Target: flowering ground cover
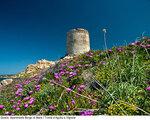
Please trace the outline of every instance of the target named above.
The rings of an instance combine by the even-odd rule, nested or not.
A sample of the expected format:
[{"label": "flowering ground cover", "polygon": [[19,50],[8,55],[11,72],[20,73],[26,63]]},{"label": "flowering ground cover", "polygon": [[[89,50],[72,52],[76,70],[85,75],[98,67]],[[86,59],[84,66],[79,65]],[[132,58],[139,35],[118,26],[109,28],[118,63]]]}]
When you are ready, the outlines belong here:
[{"label": "flowering ground cover", "polygon": [[[94,51],[92,50],[82,55],[76,56],[72,59],[67,60],[63,60],[57,63],[54,67],[50,67],[46,72],[39,73],[39,75],[25,79],[21,79],[16,81],[12,84],[6,87],[0,91],[0,115],[150,115],[150,38],[143,38],[139,41],[135,41],[127,46],[115,47],[111,49],[103,51],[99,50]],[[86,77],[85,75],[90,76]]]}]

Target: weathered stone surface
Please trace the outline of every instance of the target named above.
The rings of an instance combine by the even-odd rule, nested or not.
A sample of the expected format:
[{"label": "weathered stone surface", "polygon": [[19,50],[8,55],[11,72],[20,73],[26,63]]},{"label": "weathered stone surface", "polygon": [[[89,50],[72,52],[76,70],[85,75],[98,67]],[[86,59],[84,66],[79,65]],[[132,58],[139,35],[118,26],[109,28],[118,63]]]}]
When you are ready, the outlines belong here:
[{"label": "weathered stone surface", "polygon": [[67,54],[70,55],[76,55],[84,53],[89,51],[90,49],[90,43],[89,34],[87,30],[80,28],[76,28],[78,29],[73,29],[68,32],[67,35]]},{"label": "weathered stone surface", "polygon": [[3,86],[5,86],[12,83],[13,79],[5,79],[1,81],[0,84]]},{"label": "weathered stone surface", "polygon": [[93,73],[89,70],[84,70],[82,74],[82,76],[86,82],[90,82],[93,78]]},{"label": "weathered stone surface", "polygon": [[82,76],[87,87],[88,88],[92,88],[90,89],[96,90],[101,88],[99,81],[95,80],[94,75],[92,71],[92,69],[87,69],[86,71],[85,69],[81,75]]},{"label": "weathered stone surface", "polygon": [[47,68],[55,64],[55,62],[44,60],[46,59],[41,59],[43,60],[39,60],[35,63],[37,64],[31,64],[27,66],[26,70],[29,72],[31,70],[32,71],[34,69],[42,69]]},{"label": "weathered stone surface", "polygon": [[37,64],[31,64],[26,67],[25,71],[22,72],[17,76],[21,77],[25,75],[35,76],[36,75],[42,70],[46,69],[55,65],[55,62],[51,61],[48,61],[44,59],[40,60],[39,60],[35,63]]}]

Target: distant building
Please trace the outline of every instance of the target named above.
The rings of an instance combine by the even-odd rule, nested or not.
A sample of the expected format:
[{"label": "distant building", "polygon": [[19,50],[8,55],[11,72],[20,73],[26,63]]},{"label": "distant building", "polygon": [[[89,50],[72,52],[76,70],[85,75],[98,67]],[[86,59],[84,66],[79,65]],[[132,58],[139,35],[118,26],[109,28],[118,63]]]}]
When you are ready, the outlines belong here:
[{"label": "distant building", "polygon": [[89,51],[90,49],[90,43],[89,34],[87,30],[80,28],[76,28],[78,29],[73,29],[68,32],[67,35],[67,54],[70,55],[76,55],[84,53]]}]

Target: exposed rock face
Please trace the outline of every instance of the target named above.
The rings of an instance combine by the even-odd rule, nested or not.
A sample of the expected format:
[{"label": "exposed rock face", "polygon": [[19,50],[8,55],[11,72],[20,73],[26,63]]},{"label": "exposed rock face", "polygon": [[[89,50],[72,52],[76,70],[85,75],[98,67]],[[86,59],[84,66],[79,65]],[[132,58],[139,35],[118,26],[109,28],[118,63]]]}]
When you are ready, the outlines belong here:
[{"label": "exposed rock face", "polygon": [[5,86],[12,83],[13,79],[5,79],[0,82],[0,86]]},{"label": "exposed rock face", "polygon": [[66,56],[62,58],[55,62],[58,63],[59,63],[65,60],[69,60],[74,58],[74,56]]},{"label": "exposed rock face", "polygon": [[85,81],[86,84],[88,84],[93,80],[93,76],[94,76],[91,70],[87,69],[86,71],[85,69],[81,75]]},{"label": "exposed rock face", "polygon": [[49,67],[55,64],[55,62],[45,60],[45,59],[41,60],[38,60],[36,64],[32,64],[28,65],[25,71],[26,73],[30,73],[36,71],[40,69],[44,69]]},{"label": "exposed rock face", "polygon": [[31,64],[26,67],[25,71],[19,74],[19,78],[20,77],[24,75],[28,75],[33,76],[37,74],[42,70],[50,67],[56,64],[54,63],[56,62],[51,61],[48,61],[44,59],[40,60],[39,60],[35,63],[37,64]]},{"label": "exposed rock face", "polygon": [[87,69],[86,71],[85,69],[81,75],[82,76],[84,80],[86,85],[87,85],[87,87],[92,89],[95,90],[102,88],[101,87],[99,81],[95,80],[94,75],[92,71],[92,69]]},{"label": "exposed rock face", "polygon": [[89,51],[90,49],[90,45],[89,34],[87,30],[80,28],[76,28],[78,29],[73,29],[68,32],[67,35],[67,54],[70,55],[76,55],[84,53]]},{"label": "exposed rock face", "polygon": [[46,59],[41,59],[43,60],[38,60],[36,64],[32,64],[27,66],[26,72],[30,73],[31,72],[36,71],[34,70],[44,69],[54,65],[55,63],[55,62],[44,60]]},{"label": "exposed rock face", "polygon": [[72,56],[66,56],[62,59],[72,59],[74,57]]}]

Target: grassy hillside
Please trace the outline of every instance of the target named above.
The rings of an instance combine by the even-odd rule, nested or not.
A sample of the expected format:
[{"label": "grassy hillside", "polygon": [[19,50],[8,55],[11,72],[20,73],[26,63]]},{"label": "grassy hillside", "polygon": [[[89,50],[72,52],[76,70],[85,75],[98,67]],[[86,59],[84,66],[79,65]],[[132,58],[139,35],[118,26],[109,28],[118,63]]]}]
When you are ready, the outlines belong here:
[{"label": "grassy hillside", "polygon": [[15,81],[16,82],[8,86],[4,89],[0,91],[0,115],[66,115],[150,115],[150,39],[146,38],[135,42],[127,46],[115,47],[106,51],[97,50],[86,53],[68,60],[63,60],[55,65],[56,66],[50,68],[46,72],[40,73],[36,76],[28,79]]}]

